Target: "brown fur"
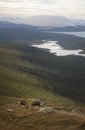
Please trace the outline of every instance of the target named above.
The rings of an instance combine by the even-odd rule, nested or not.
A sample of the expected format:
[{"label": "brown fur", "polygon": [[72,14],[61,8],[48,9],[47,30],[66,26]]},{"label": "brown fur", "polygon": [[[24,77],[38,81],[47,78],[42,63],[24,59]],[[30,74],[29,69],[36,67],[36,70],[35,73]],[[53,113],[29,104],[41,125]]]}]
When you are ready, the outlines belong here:
[{"label": "brown fur", "polygon": [[22,106],[26,106],[24,107],[28,108],[28,103],[26,101],[22,100],[20,100],[19,104]]},{"label": "brown fur", "polygon": [[41,106],[41,102],[39,101],[34,101],[31,106],[34,107],[32,106],[36,106],[40,107]]}]

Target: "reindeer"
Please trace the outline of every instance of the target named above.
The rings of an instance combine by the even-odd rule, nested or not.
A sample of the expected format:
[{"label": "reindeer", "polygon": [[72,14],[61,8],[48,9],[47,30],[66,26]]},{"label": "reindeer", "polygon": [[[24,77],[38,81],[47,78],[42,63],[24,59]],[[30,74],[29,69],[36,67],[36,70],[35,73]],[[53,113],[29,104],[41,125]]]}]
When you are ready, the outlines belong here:
[{"label": "reindeer", "polygon": [[22,100],[20,100],[19,103],[20,105],[25,107],[28,108],[28,103],[26,101]]},{"label": "reindeer", "polygon": [[34,101],[31,105],[31,107],[37,106],[40,107],[42,102],[41,99],[40,100]]}]

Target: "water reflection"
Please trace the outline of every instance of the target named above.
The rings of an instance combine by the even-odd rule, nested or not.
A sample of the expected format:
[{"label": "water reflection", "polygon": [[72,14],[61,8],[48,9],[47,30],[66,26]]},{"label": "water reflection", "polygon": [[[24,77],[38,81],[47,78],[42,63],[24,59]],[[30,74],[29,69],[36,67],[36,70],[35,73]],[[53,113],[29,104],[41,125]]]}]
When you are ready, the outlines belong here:
[{"label": "water reflection", "polygon": [[83,56],[85,57],[85,54],[79,54],[84,50],[79,49],[81,50],[66,50],[58,44],[58,41],[47,41],[43,40],[42,42],[44,43],[37,45],[31,45],[38,48],[47,49],[48,49],[50,53],[52,53],[57,56],[65,56],[70,55]]}]

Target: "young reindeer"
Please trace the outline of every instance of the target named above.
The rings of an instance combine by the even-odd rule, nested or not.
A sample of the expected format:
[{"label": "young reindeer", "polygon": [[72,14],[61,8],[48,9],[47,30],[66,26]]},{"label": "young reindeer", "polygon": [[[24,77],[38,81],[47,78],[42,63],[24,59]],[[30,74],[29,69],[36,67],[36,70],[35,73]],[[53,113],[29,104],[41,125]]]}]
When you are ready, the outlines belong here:
[{"label": "young reindeer", "polygon": [[22,100],[20,100],[19,103],[20,105],[25,107],[28,108],[28,103],[26,101]]}]

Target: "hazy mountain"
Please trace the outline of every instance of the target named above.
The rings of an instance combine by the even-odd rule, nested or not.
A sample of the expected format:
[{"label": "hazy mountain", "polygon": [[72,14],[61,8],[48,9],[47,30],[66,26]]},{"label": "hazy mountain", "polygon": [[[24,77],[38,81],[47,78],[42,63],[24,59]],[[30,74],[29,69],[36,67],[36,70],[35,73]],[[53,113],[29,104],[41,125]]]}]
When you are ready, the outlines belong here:
[{"label": "hazy mountain", "polygon": [[81,19],[77,19],[76,21],[76,19],[72,19],[72,20],[75,24],[76,25],[80,25],[85,26],[85,20]]},{"label": "hazy mountain", "polygon": [[25,18],[12,17],[6,16],[7,17],[1,16],[0,17],[0,22],[8,24],[6,23],[8,23],[23,24],[24,26],[24,24],[29,25],[43,27],[65,27],[69,26],[74,27],[78,25],[82,25],[85,26],[85,20],[71,19],[69,19],[63,16],[55,16],[47,15],[43,15],[41,16],[36,16]]},{"label": "hazy mountain", "polygon": [[18,23],[16,24],[20,23],[18,24],[22,23],[21,24],[25,23],[23,19],[22,18],[14,17],[4,16],[0,16],[0,22],[4,22],[7,23],[5,22],[12,23]]},{"label": "hazy mountain", "polygon": [[65,17],[61,16],[34,16],[36,17],[32,17],[28,18],[28,23],[32,25],[39,26],[44,26],[57,27],[71,26],[75,26],[73,22]]},{"label": "hazy mountain", "polygon": [[0,17],[0,21],[4,22],[2,21],[4,21],[16,23],[21,23],[22,25],[22,23],[31,25],[36,26],[43,26],[58,27],[73,26],[75,26],[75,22],[74,21],[62,16],[52,16],[44,15],[46,16],[42,15],[44,16],[36,16],[25,18],[16,18],[5,16],[7,17],[2,16]]}]

